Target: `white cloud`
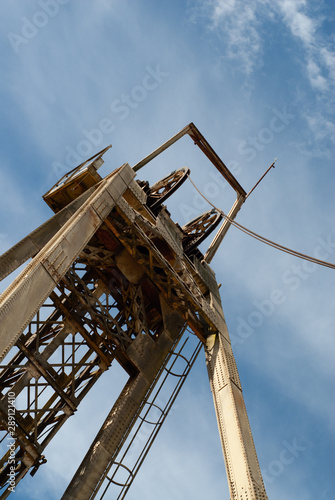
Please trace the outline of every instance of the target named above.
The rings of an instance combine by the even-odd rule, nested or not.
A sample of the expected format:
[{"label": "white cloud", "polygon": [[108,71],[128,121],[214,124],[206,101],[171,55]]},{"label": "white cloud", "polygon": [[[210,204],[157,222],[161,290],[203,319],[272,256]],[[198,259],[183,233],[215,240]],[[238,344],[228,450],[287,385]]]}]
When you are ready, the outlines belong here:
[{"label": "white cloud", "polygon": [[216,24],[219,23],[224,16],[232,13],[236,6],[236,0],[225,1],[223,0],[219,0],[215,3],[213,13],[213,19]]},{"label": "white cloud", "polygon": [[[318,142],[322,142],[328,138],[335,143],[335,124],[324,116],[324,114],[318,112],[313,114],[306,113],[305,118],[309,126],[313,133],[315,138]],[[323,155],[329,150],[325,149],[324,148]]]},{"label": "white cloud", "polygon": [[246,3],[239,0],[233,0],[229,3],[219,0],[213,3],[213,11],[212,18],[213,26],[220,29],[220,35],[222,39],[227,45],[227,53],[229,58],[239,61],[242,69],[247,75],[251,74],[256,64],[259,54],[262,49],[260,38],[257,28],[258,23],[256,14],[257,6],[257,2],[250,2]]},{"label": "white cloud", "polygon": [[315,61],[314,59],[310,58],[307,61],[307,72],[311,86],[318,90],[322,92],[327,90],[328,86],[326,78],[321,74],[321,70],[319,66]]},{"label": "white cloud", "polygon": [[306,0],[288,0],[272,2],[265,0],[255,0],[246,3],[241,0],[231,0],[227,2],[223,0],[213,0],[205,3],[204,7],[197,11],[209,19],[213,29],[218,29],[221,37],[226,37],[229,57],[234,57],[239,60],[246,73],[250,74],[253,69],[261,64],[261,60],[259,56],[262,52],[265,41],[262,31],[262,26],[274,17],[274,12],[279,13],[282,21],[290,31],[294,38],[300,42],[306,51],[307,66],[307,73],[312,86],[322,91],[327,90],[326,77],[321,74],[323,69],[334,72],[335,62],[335,54],[327,48],[326,42],[320,33],[321,21],[317,16],[311,16],[306,13],[309,6]]},{"label": "white cloud", "polygon": [[277,2],[278,9],[282,13],[284,22],[290,30],[292,34],[302,45],[305,51],[306,71],[309,82],[312,88],[321,93],[327,93],[330,89],[330,82],[334,80],[335,64],[335,55],[333,51],[329,50],[327,46],[328,42],[326,37],[321,33],[321,19],[316,16],[312,17],[307,15],[308,3],[304,0],[286,0]]},{"label": "white cloud", "polygon": [[333,81],[335,80],[335,52],[330,50],[326,47],[321,47],[320,50],[320,55],[321,59],[328,70],[330,79]]},{"label": "white cloud", "polygon": [[[331,50],[328,36],[322,29],[322,24],[324,20],[319,12],[312,11],[311,3],[306,0],[277,0],[273,3],[266,0],[253,0],[247,3],[240,0],[231,0],[227,3],[223,0],[212,0],[205,3],[201,9],[195,10],[198,16],[207,19],[212,31],[216,31],[226,51],[219,56],[234,60],[237,66],[249,79],[255,71],[263,66],[263,55],[265,51],[268,37],[265,33],[266,24],[274,20],[290,33],[296,46],[292,45],[292,49],[302,50],[301,67],[317,99],[322,98],[327,103],[318,101],[317,104],[325,116],[325,121],[321,126],[323,133],[329,129],[327,115],[330,111],[329,104],[334,101],[333,95],[335,75],[335,52]],[[333,135],[331,129],[327,139],[333,140]],[[318,112],[316,118],[320,123],[320,116]],[[309,115],[315,114],[310,110]],[[310,129],[314,134],[314,127]]]},{"label": "white cloud", "polygon": [[305,0],[285,0],[283,1],[277,1],[278,8],[282,13],[284,17],[284,21],[290,29],[292,34],[296,37],[300,39],[304,44],[308,46],[314,43],[314,39],[316,28],[316,21],[308,16],[304,13],[299,10],[307,5]]}]

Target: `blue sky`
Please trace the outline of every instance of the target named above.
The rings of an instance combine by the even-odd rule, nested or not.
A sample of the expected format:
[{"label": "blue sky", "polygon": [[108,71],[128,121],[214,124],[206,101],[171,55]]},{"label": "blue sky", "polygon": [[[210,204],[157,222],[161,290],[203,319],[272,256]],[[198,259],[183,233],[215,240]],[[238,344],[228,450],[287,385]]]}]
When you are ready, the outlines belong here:
[{"label": "blue sky", "polygon": [[[0,100],[1,104],[0,195],[0,253],[7,249],[52,215],[41,197],[65,172],[110,143],[102,171],[103,176],[126,161],[132,166],[192,120],[239,180],[244,189],[248,191],[277,156],[276,166],[244,205],[236,220],[249,228],[284,245],[335,263],[334,196],[334,88],[335,66],[334,39],[334,7],[331,1],[291,0],[205,0],[173,1],[69,0],[13,1],[1,5],[1,65]],[[334,488],[334,270],[314,266],[268,247],[231,228],[212,264],[221,285],[223,306],[234,349],[254,439],[270,500],[331,500]],[[203,356],[200,356],[173,410],[127,497],[139,499],[229,498],[213,406]],[[16,498],[59,498],[111,405],[102,392],[109,380],[113,388],[110,402],[125,380],[118,369],[101,382],[46,450],[47,462],[33,478],[28,477],[17,487]],[[227,211],[233,200],[232,194],[188,138],[138,173],[139,177],[153,182],[184,165],[190,166],[193,179],[214,204]],[[183,224],[207,208],[189,183],[167,203],[174,219]],[[282,461],[290,448],[292,460]]]}]

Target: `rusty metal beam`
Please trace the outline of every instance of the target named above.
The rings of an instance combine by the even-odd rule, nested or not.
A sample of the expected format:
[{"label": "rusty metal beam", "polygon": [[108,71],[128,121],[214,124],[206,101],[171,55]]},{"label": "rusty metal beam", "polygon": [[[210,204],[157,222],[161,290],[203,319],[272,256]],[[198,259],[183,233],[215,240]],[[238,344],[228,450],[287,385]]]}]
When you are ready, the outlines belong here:
[{"label": "rusty metal beam", "polygon": [[[117,201],[122,195],[133,178],[135,173],[126,165],[118,172],[109,174],[102,182],[96,190],[77,211],[73,217],[67,222],[43,248],[0,297],[0,321],[2,332],[0,339],[0,360],[4,357],[19,337],[26,326],[60,280],[72,263],[106,218]],[[28,303],[26,299],[28,295],[30,299]]]},{"label": "rusty metal beam", "polygon": [[135,172],[136,172],[176,142],[185,135],[189,135],[194,142],[223,176],[239,196],[246,197],[247,193],[242,187],[217,154],[197,128],[192,122],[150,154],[136,164],[133,168]]},{"label": "rusty metal beam", "polygon": [[0,257],[0,281],[17,269],[18,267],[38,253],[45,245],[64,225],[84,203],[96,189],[96,185],[85,192],[71,203],[40,226],[3,254]]}]

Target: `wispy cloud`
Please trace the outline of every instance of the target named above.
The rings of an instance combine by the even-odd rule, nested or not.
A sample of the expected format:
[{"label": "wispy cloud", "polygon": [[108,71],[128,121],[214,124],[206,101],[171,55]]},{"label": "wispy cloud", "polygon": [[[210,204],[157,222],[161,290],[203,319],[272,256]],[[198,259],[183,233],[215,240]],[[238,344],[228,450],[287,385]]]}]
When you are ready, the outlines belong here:
[{"label": "wispy cloud", "polygon": [[264,26],[269,20],[278,19],[282,22],[292,35],[305,49],[307,75],[312,86],[318,90],[328,90],[327,78],[333,76],[335,71],[335,53],[330,49],[328,40],[322,33],[322,18],[314,13],[309,15],[309,3],[305,0],[277,0],[273,3],[266,0],[255,0],[246,3],[241,0],[207,0],[201,8],[197,7],[196,11],[198,16],[206,17],[211,28],[219,31],[220,35],[225,37],[228,57],[237,59],[246,74],[250,74],[255,68],[262,64],[261,56],[266,39],[264,32]]},{"label": "wispy cloud", "polygon": [[316,90],[322,92],[328,91],[331,84],[328,78],[334,75],[335,67],[335,57],[334,52],[329,49],[327,39],[321,32],[321,18],[308,16],[308,4],[306,0],[285,0],[283,1],[277,1],[277,7],[283,18],[283,21],[289,29],[291,33],[302,45],[305,50],[305,56],[307,76],[312,87]]},{"label": "wispy cloud", "polygon": [[280,2],[276,2],[279,9],[283,15],[284,21],[290,29],[293,35],[300,39],[304,44],[309,45],[313,43],[315,35],[316,27],[316,22],[300,10],[304,9],[306,6],[306,0],[285,0]]},{"label": "wispy cloud", "polygon": [[[313,134],[317,134],[319,140],[321,139],[319,131],[321,128],[323,140],[334,140],[333,128],[329,122],[329,116],[331,108],[330,103],[334,102],[335,56],[330,37],[323,28],[325,18],[320,5],[317,10],[309,0],[276,0],[272,2],[268,0],[253,0],[247,3],[240,0],[209,0],[204,3],[197,2],[193,12],[193,20],[203,20],[213,33],[217,35],[224,50],[220,52],[220,58],[234,60],[237,69],[247,76],[249,82],[252,75],[264,65],[263,55],[266,51],[266,45],[269,41],[268,26],[273,22],[281,28],[282,32],[291,35],[291,46],[296,50],[296,57],[300,64],[300,69],[315,97],[310,99],[310,109],[305,112],[305,118]],[[323,116],[321,120],[320,111]]]},{"label": "wispy cloud", "polygon": [[[320,112],[312,114],[306,113],[305,117],[311,130],[313,131],[315,139],[321,142],[328,139],[335,143],[335,125],[332,121],[328,119]],[[329,150],[325,149],[322,153],[323,156],[329,156]]]},{"label": "wispy cloud", "polygon": [[212,29],[217,31],[227,47],[227,54],[228,58],[233,59],[239,63],[239,67],[248,75],[251,74],[259,60],[259,55],[262,51],[261,37],[258,29],[259,23],[257,15],[258,0],[246,3],[241,0],[210,0],[197,7],[198,15],[202,16],[208,19],[209,25]]}]

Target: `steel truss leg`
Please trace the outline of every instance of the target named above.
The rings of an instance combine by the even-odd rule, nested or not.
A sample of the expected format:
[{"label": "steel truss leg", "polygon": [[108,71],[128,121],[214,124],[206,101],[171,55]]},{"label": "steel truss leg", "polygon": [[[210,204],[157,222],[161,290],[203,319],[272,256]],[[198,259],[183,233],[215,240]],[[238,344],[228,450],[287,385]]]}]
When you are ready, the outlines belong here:
[{"label": "steel truss leg", "polygon": [[241,385],[231,345],[227,328],[220,303],[213,298],[217,312],[221,313],[221,326],[219,332],[208,337],[205,348],[208,373],[213,397],[225,462],[231,500],[268,500],[260,469],[243,397]]},{"label": "steel truss leg", "polygon": [[61,500],[87,500],[95,497],[117,453],[134,425],[139,414],[150,394],[162,365],[178,340],[183,330],[184,322],[180,316],[169,308],[165,301],[161,298],[164,328],[158,339],[154,340],[147,335],[138,335],[128,349],[127,354],[138,370],[137,374],[129,379],[114,406],[108,416],[64,494]]}]

